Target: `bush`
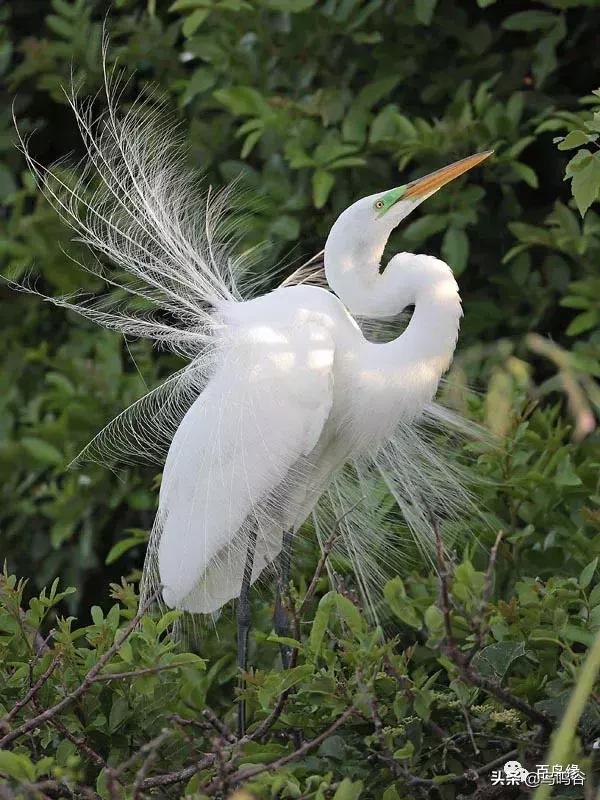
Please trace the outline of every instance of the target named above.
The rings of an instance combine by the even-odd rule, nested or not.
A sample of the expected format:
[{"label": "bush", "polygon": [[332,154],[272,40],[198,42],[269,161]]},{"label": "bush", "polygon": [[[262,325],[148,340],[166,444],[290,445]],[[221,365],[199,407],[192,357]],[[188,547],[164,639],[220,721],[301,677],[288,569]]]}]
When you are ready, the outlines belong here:
[{"label": "bush", "polygon": [[[277,641],[269,640],[271,595],[255,597],[254,671],[249,681],[250,741],[232,744],[219,725],[233,726],[235,678],[232,623],[227,614],[191,645],[203,658],[179,651],[166,633],[172,618],[145,618],[90,682],[89,674],[136,612],[134,588],[156,502],[156,475],[140,467],[114,475],[92,463],[68,472],[65,467],[108,419],[179,366],[174,356],[154,353],[144,341],[128,342],[4,286],[0,456],[2,548],[8,567],[0,588],[0,714],[9,714],[4,737],[61,702],[65,705],[0,752],[6,791],[20,796],[73,796],[225,795],[241,784],[256,797],[377,798],[492,796],[489,778],[463,774],[515,756],[523,763],[543,763],[549,731],[560,717],[598,626],[598,437],[594,422],[600,406],[599,264],[600,96],[588,79],[599,66],[597,4],[592,0],[549,0],[539,5],[419,0],[406,4],[381,0],[182,0],[169,4],[118,0],[109,11],[110,60],[135,73],[123,102],[155,83],[181,121],[191,158],[217,186],[242,173],[251,220],[243,247],[264,242],[264,262],[294,264],[318,251],[335,216],[356,197],[399,184],[470,152],[493,147],[496,154],[484,169],[435,196],[394,236],[389,248],[441,252],[459,277],[465,310],[459,352],[444,391],[454,403],[502,437],[499,448],[457,454],[474,468],[487,525],[464,519],[464,531],[477,530],[458,555],[446,604],[433,570],[413,563],[386,587],[380,616],[387,636],[367,626],[354,603],[350,575],[332,592],[324,577],[307,607],[294,671],[280,671]],[[0,70],[7,84],[0,138],[0,182],[3,273],[16,277],[35,270],[39,287],[52,294],[100,289],[98,281],[77,269],[78,246],[40,196],[14,144],[9,101],[37,157],[45,164],[80,146],[61,88],[73,78],[87,96],[100,88],[103,7],[86,0],[25,1],[0,9]],[[567,741],[564,757],[590,771],[589,747],[598,733],[597,704],[592,698],[581,717],[576,739]],[[298,605],[319,559],[308,534],[297,555],[292,596]],[[183,779],[163,787],[147,781],[187,769]],[[492,575],[487,566],[497,531],[503,531]],[[54,577],[77,591],[58,592]],[[137,673],[108,681],[108,672]],[[278,763],[250,778],[247,771]],[[27,587],[8,575],[28,575]]]}]

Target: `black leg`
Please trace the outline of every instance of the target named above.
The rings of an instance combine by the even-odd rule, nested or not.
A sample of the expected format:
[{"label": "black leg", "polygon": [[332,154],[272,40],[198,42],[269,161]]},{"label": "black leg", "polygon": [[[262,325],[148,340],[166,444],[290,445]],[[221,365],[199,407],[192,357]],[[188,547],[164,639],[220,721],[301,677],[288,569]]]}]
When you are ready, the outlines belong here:
[{"label": "black leg", "polygon": [[[244,674],[247,670],[248,650],[248,642],[251,620],[249,595],[257,537],[257,531],[255,527],[249,536],[242,582],[237,609],[237,663],[240,671],[239,686],[242,693],[245,689],[246,685]],[[245,701],[241,696],[238,702],[238,736],[242,737],[245,733],[246,717],[246,706]]]},{"label": "black leg", "polygon": [[[273,620],[274,629],[278,636],[289,637],[290,631],[289,618],[284,606],[284,596],[288,589],[290,579],[292,550],[294,531],[290,529],[284,533],[281,553],[279,559]],[[282,644],[280,648],[282,662],[284,669],[290,668],[291,650],[289,646]]]}]

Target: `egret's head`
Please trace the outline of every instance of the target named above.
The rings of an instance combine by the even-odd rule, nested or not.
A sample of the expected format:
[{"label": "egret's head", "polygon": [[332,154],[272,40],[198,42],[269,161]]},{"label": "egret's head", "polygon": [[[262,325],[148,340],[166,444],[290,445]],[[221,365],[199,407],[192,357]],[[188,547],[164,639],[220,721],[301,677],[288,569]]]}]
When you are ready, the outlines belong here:
[{"label": "egret's head", "polygon": [[451,181],[479,164],[491,155],[492,151],[485,151],[460,160],[416,180],[381,193],[362,198],[346,209],[340,216],[332,228],[326,246],[326,250],[352,251],[352,258],[369,257],[371,250],[379,252],[379,257],[392,230],[412,211],[421,203]]}]

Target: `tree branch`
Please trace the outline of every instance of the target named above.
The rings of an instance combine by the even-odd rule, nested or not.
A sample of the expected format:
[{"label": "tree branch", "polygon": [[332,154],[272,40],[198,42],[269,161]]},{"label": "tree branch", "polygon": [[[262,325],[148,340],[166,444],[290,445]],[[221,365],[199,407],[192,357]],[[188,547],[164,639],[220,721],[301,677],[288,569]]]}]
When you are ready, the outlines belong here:
[{"label": "tree branch", "polygon": [[[450,595],[448,583],[449,574],[443,551],[443,547],[438,523],[434,515],[430,512],[431,519],[436,539],[438,570],[440,585],[440,595],[439,606],[444,619],[445,641],[441,646],[443,651],[457,668],[459,673],[463,680],[486,691],[506,705],[519,711],[536,723],[540,725],[546,736],[550,734],[553,728],[553,722],[547,715],[539,711],[525,701],[505,689],[498,683],[479,674],[470,664],[474,653],[465,654],[460,651],[453,637],[450,614]],[[495,542],[496,554],[500,541],[500,534]]]}]

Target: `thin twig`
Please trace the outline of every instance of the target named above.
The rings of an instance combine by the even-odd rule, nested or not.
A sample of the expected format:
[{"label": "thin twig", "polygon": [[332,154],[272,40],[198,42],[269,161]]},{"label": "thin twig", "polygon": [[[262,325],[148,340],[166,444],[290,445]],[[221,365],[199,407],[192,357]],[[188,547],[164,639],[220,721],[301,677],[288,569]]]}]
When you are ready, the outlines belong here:
[{"label": "thin twig", "polygon": [[216,731],[230,744],[236,742],[236,738],[226,724],[221,720],[217,716],[208,706],[202,712],[203,716]]},{"label": "thin twig", "polygon": [[145,757],[136,774],[133,785],[132,794],[133,800],[138,800],[140,795],[142,786],[149,770],[158,753],[158,751],[166,739],[172,735],[172,731],[166,730],[152,740],[141,747],[139,752],[141,755],[145,754]]},{"label": "thin twig", "polygon": [[284,708],[291,691],[291,689],[288,689],[280,694],[274,707],[267,717],[261,722],[259,726],[246,737],[249,740],[259,740],[269,731],[279,718]]},{"label": "thin twig", "polygon": [[382,752],[386,757],[391,772],[394,777],[398,777],[401,772],[401,765],[394,757],[392,752],[385,741],[385,736],[383,730],[383,724],[380,717],[376,698],[372,695],[370,702],[371,715],[376,735]]},{"label": "thin twig", "polygon": [[448,585],[448,572],[438,525],[435,517],[431,515],[432,523],[436,538],[438,569],[440,585],[440,609],[444,619],[445,637],[446,641],[442,645],[442,649],[458,669],[460,675],[465,681],[486,691],[508,706],[516,709],[541,726],[547,736],[552,730],[553,724],[550,718],[504,688],[498,683],[479,674],[470,664],[471,658],[460,651],[453,636],[450,614],[450,595]]},{"label": "thin twig", "polygon": [[452,629],[450,596],[448,583],[449,575],[446,560],[444,554],[444,549],[438,521],[432,511],[427,508],[430,518],[435,537],[436,544],[437,564],[439,578],[440,592],[439,606],[443,616],[444,623],[445,635],[449,647],[456,648]]},{"label": "thin twig", "polygon": [[136,670],[114,673],[106,673],[98,675],[92,680],[92,683],[101,682],[109,682],[113,680],[122,680],[150,674],[156,674],[168,670],[180,668],[185,666],[189,666],[189,663],[173,663],[175,664],[157,665],[153,667],[141,668]]},{"label": "thin twig", "polygon": [[485,612],[490,600],[493,588],[493,577],[500,544],[505,532],[501,529],[497,535],[491,551],[485,576],[481,602],[478,611],[473,620],[473,628],[475,632],[475,641],[471,649],[466,656],[466,665],[470,663],[478,651],[482,648],[485,634],[487,629],[484,623],[485,619]]},{"label": "thin twig", "polygon": [[300,620],[308,604],[311,600],[317,589],[318,583],[326,564],[326,562],[340,533],[340,525],[344,518],[357,508],[357,506],[365,499],[362,497],[334,521],[333,531],[321,549],[321,553],[309,586],[297,611],[297,615]]}]

